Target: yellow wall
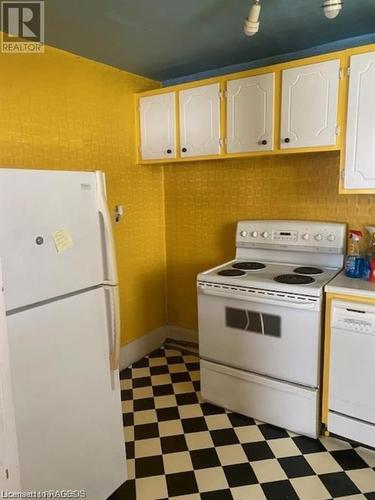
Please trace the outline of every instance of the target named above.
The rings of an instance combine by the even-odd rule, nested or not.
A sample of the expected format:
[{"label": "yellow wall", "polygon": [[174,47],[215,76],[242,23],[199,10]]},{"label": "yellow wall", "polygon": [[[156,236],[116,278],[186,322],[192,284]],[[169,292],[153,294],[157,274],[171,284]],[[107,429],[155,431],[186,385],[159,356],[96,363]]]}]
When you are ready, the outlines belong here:
[{"label": "yellow wall", "polygon": [[110,206],[123,203],[127,212],[122,223],[114,227],[119,267],[123,324],[122,343],[128,342],[165,323],[165,260],[163,178],[162,167],[136,167],[135,162],[133,93],[155,88],[158,84],[150,80],[55,49],[47,47],[45,54],[0,54],[0,166],[13,167],[88,170],[100,169],[106,171]]},{"label": "yellow wall", "polygon": [[165,167],[167,284],[168,324],[197,329],[196,316],[196,292],[195,279],[198,272],[233,258],[235,250],[235,228],[237,220],[272,218],[323,220],[346,222],[353,228],[361,228],[369,223],[375,224],[375,195],[338,195],[339,158],[338,153],[303,154],[284,157],[269,157],[235,160],[195,162]]}]

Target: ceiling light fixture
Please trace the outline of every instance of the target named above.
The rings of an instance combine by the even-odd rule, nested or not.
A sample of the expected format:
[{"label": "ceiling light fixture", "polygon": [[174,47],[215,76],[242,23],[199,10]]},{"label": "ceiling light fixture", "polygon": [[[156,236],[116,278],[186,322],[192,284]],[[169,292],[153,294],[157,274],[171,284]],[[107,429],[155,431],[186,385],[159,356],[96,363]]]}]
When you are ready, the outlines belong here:
[{"label": "ceiling light fixture", "polygon": [[[261,7],[260,0],[255,0],[250,9],[248,17],[245,19],[244,28],[244,32],[246,36],[252,36],[256,34],[259,29],[259,19]],[[336,2],[339,0],[333,0]]]},{"label": "ceiling light fixture", "polygon": [[325,0],[322,7],[323,7],[324,12],[325,16],[329,19],[333,19],[337,17],[339,14],[342,8],[343,2],[340,0]]}]

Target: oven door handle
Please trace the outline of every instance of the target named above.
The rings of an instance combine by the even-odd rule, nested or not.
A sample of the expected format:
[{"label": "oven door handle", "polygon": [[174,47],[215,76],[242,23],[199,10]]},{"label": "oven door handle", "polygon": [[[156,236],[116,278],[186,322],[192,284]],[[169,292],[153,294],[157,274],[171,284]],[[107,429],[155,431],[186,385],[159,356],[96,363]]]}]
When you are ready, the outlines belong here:
[{"label": "oven door handle", "polygon": [[299,302],[295,300],[286,300],[286,301],[261,297],[257,296],[246,296],[228,293],[229,292],[215,290],[210,288],[209,290],[204,288],[205,287],[198,286],[199,290],[199,293],[206,295],[210,295],[249,302],[258,302],[263,304],[296,308],[299,309],[314,309],[318,306],[317,302]]}]

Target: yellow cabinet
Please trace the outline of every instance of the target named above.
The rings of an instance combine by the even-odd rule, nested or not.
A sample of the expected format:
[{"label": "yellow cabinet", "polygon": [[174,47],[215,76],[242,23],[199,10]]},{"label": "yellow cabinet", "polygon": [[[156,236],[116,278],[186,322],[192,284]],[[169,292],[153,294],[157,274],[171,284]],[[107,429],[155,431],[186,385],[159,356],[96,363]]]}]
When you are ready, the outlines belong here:
[{"label": "yellow cabinet", "polygon": [[[366,46],[250,70],[146,92],[137,96],[139,130],[137,141],[139,146],[138,163],[159,163],[182,162],[207,159],[220,159],[266,155],[279,155],[305,152],[340,151],[342,174],[340,178],[340,193],[364,193],[375,192],[374,145],[374,99],[372,90],[375,84],[375,44]],[[349,63],[351,67],[350,77],[348,73]]]}]

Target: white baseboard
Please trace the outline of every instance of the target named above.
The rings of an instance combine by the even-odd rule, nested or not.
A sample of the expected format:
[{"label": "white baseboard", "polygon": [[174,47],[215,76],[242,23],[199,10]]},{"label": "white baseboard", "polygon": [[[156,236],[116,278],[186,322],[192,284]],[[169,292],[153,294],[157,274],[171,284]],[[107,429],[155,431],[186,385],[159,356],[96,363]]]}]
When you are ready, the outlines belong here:
[{"label": "white baseboard", "polygon": [[167,337],[172,339],[179,340],[188,341],[196,343],[198,343],[198,331],[197,331],[190,329],[175,326],[171,325],[166,325],[166,331]]},{"label": "white baseboard", "polygon": [[166,332],[166,327],[163,326],[150,332],[126,345],[121,347],[120,354],[120,370],[122,370],[145,356],[162,345],[167,337]]},{"label": "white baseboard", "polygon": [[162,345],[167,337],[172,339],[188,341],[198,343],[198,333],[197,331],[170,325],[165,325],[150,332],[126,345],[121,347],[120,354],[120,370],[122,370],[145,356]]}]

